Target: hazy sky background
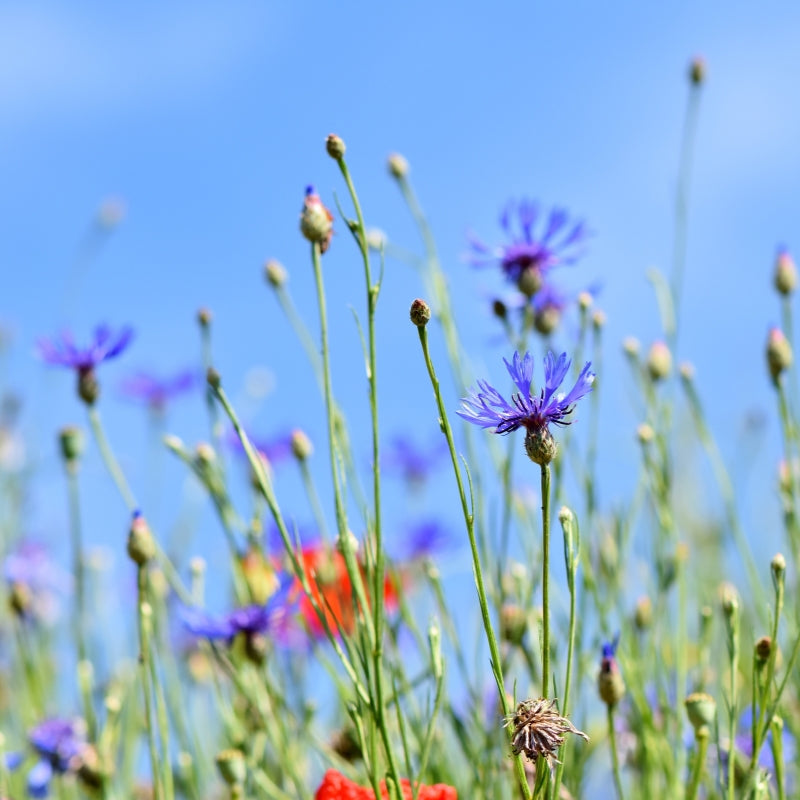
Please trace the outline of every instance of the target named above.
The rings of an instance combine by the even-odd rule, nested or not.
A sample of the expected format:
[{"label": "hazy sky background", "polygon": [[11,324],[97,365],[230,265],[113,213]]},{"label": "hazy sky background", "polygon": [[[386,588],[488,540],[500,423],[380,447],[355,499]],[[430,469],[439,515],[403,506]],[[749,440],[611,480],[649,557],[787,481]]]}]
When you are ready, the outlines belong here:
[{"label": "hazy sky background", "polygon": [[[30,532],[54,540],[66,534],[65,490],[53,440],[58,427],[85,419],[68,374],[44,366],[34,358],[34,340],[69,325],[84,339],[97,322],[135,325],[138,338],[123,358],[102,367],[102,415],[139,498],[153,498],[151,514],[167,529],[178,516],[182,468],[167,456],[154,468],[142,409],[118,399],[118,382],[139,367],[164,373],[201,363],[196,309],[211,307],[216,364],[254,431],[267,436],[301,425],[318,443],[317,471],[324,488],[324,416],[314,381],[262,276],[263,260],[274,256],[287,266],[296,303],[316,329],[308,246],[297,231],[303,188],[314,182],[328,205],[346,193],[335,165],[324,152],[325,135],[336,131],[348,142],[348,159],[368,220],[401,247],[420,251],[420,242],[384,165],[388,152],[400,151],[411,161],[413,182],[432,223],[476,376],[503,377],[497,326],[486,309],[486,297],[502,285],[491,271],[475,271],[462,260],[469,229],[491,242],[502,239],[496,218],[509,197],[529,196],[568,207],[594,230],[587,256],[562,277],[574,289],[601,282],[599,304],[608,315],[603,404],[601,504],[606,508],[629,495],[634,479],[636,412],[619,342],[632,333],[646,345],[661,334],[647,267],[670,268],[677,166],[692,56],[708,61],[695,153],[680,359],[690,359],[725,453],[731,457],[745,417],[759,408],[772,415],[756,465],[770,481],[780,452],[763,355],[767,328],[781,319],[770,282],[776,246],[798,242],[800,6],[793,3],[548,4],[540,3],[219,3],[76,4],[6,2],[0,9],[0,320],[15,336],[3,379],[24,397],[23,427],[31,437],[30,459],[42,469],[30,505]],[[389,261],[380,306],[382,418],[387,434],[410,430],[423,441],[436,437],[436,414],[407,311],[421,284],[409,266]],[[334,336],[335,383],[367,465],[366,382],[350,304],[363,316],[362,266],[340,221],[324,264]],[[88,538],[116,549],[125,533],[126,515],[95,455],[87,463],[83,486]],[[101,203],[112,196],[124,202],[126,216],[95,254],[72,301],[67,292],[77,255]],[[198,394],[171,407],[166,428],[192,444],[208,435],[202,400]],[[269,369],[274,389],[260,404],[245,395],[246,375],[254,365]],[[204,526],[214,538],[208,554],[224,548],[209,506],[203,507]],[[311,519],[287,485],[287,512],[305,524]],[[431,496],[418,500],[420,517],[433,505]]]}]

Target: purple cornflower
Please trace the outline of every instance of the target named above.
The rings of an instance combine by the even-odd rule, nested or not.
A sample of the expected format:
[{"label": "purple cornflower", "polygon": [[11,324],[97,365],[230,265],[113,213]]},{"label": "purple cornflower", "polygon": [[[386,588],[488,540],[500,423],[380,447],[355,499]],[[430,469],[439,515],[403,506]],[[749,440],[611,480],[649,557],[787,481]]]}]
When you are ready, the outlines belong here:
[{"label": "purple cornflower", "polygon": [[586,362],[573,388],[567,393],[556,393],[566,376],[571,364],[565,352],[558,357],[550,350],[544,358],[545,386],[537,397],[530,396],[534,361],[529,352],[522,357],[515,351],[511,364],[504,359],[507,370],[519,392],[512,394],[512,404],[505,400],[499,392],[486,381],[478,381],[479,391],[471,391],[468,397],[462,399],[462,409],[456,413],[467,421],[485,428],[494,428],[494,433],[505,434],[524,426],[527,433],[525,441],[526,452],[533,461],[540,464],[547,464],[556,456],[557,447],[549,430],[549,424],[566,425],[570,422],[565,419],[573,410],[576,402],[592,390],[595,374],[590,371],[591,363]]},{"label": "purple cornflower", "polygon": [[263,649],[258,645],[267,636],[283,643],[288,642],[291,634],[291,604],[288,598],[291,581],[284,581],[283,585],[263,604],[254,604],[239,608],[221,616],[215,617],[196,607],[183,607],[181,614],[183,622],[188,631],[197,636],[214,640],[223,638],[230,645],[238,634],[243,634],[248,654]]},{"label": "purple cornflower", "polygon": [[446,444],[443,440],[430,447],[424,448],[415,443],[408,435],[396,435],[391,441],[384,452],[383,465],[387,471],[401,475],[409,484],[418,485],[424,483],[429,474],[446,451]]},{"label": "purple cornflower", "polygon": [[[533,296],[541,287],[545,273],[554,266],[574,263],[582,253],[582,244],[589,234],[583,221],[571,221],[566,210],[554,207],[545,215],[535,201],[523,200],[518,203],[511,201],[501,213],[500,224],[504,232],[511,240],[510,244],[491,247],[472,236],[469,243],[472,251],[470,262],[477,267],[499,263],[506,277],[517,286],[528,297]],[[520,228],[517,234],[512,219],[516,215]],[[540,219],[544,221],[537,236],[534,230]]]},{"label": "purple cornflower", "polygon": [[412,561],[426,557],[446,549],[454,543],[454,539],[444,525],[435,520],[428,520],[409,525],[406,531],[406,537],[404,543],[405,558]]},{"label": "purple cornflower", "polygon": [[53,622],[59,614],[60,596],[68,593],[72,587],[71,576],[57,565],[45,546],[33,541],[26,541],[19,544],[16,549],[7,555],[3,564],[3,574],[8,586],[13,609],[24,619]]},{"label": "purple cornflower", "polygon": [[[78,773],[84,765],[84,759],[91,748],[85,737],[85,726],[81,720],[72,720],[52,718],[42,722],[31,730],[28,735],[29,741],[40,757],[28,773],[27,780],[28,795],[35,798],[46,798],[49,793],[49,784],[54,774]],[[6,764],[9,769],[16,769],[24,759],[24,753],[14,752],[6,755]]]},{"label": "purple cornflower", "polygon": [[120,386],[121,393],[130,399],[140,401],[146,404],[154,411],[162,412],[169,400],[194,388],[198,382],[198,373],[193,370],[184,370],[172,376],[163,378],[148,372],[140,371],[123,380]]},{"label": "purple cornflower", "polygon": [[78,377],[78,394],[89,405],[93,404],[99,395],[99,386],[94,373],[97,366],[101,363],[117,356],[127,347],[133,336],[133,329],[127,326],[115,333],[106,325],[100,325],[95,329],[93,341],[87,348],[78,348],[70,331],[63,331],[59,338],[50,339],[42,338],[37,341],[38,355],[49,364],[69,367],[76,370]]}]

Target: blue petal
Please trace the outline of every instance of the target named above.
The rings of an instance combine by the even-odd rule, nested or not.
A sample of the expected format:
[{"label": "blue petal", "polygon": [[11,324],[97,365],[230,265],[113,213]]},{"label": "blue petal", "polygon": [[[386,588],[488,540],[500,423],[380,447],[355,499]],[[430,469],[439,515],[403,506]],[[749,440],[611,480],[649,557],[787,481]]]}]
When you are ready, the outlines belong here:
[{"label": "blue petal", "polygon": [[53,774],[53,770],[51,764],[45,760],[40,760],[29,772],[27,778],[27,785],[29,796],[36,798],[44,798],[48,796],[49,792],[49,783]]}]

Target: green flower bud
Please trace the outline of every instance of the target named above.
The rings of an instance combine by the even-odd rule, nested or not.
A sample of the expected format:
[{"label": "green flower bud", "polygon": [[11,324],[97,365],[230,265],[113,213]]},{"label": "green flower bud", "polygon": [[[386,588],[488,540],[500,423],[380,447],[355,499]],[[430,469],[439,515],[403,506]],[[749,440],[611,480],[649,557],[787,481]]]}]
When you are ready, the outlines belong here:
[{"label": "green flower bud", "polygon": [[215,758],[218,770],[225,783],[230,786],[243,784],[247,776],[247,768],[244,755],[241,750],[235,749],[226,749],[218,753]]},{"label": "green flower bud", "polygon": [[330,157],[338,161],[344,157],[346,150],[345,142],[338,136],[334,134],[329,134],[326,140],[326,151]]},{"label": "green flower bud", "polygon": [[75,426],[68,426],[61,429],[59,433],[59,442],[62,456],[65,462],[69,466],[77,466],[77,463],[85,448],[85,442],[83,432],[81,429]]},{"label": "green flower bud", "polygon": [[264,272],[267,282],[274,288],[279,288],[286,284],[288,280],[288,274],[285,268],[281,263],[274,259],[269,259],[264,266]]},{"label": "green flower bud", "polygon": [[429,306],[426,301],[418,298],[413,301],[410,308],[410,318],[413,324],[420,328],[426,327],[431,317],[431,311]]},{"label": "green flower bud", "polygon": [[389,155],[387,162],[389,171],[392,176],[397,179],[402,179],[406,177],[409,171],[409,165],[407,160],[401,155],[397,153],[393,153]]},{"label": "green flower bud", "polygon": [[670,350],[664,342],[658,341],[653,344],[649,350],[647,362],[647,369],[650,376],[653,381],[659,381],[668,377],[672,368],[672,356]]},{"label": "green flower bud", "polygon": [[685,700],[685,706],[690,723],[693,727],[697,737],[703,736],[708,734],[713,725],[716,713],[716,702],[713,697],[705,693],[700,692],[696,692],[689,695]]},{"label": "green flower bud", "polygon": [[295,429],[291,434],[291,446],[292,452],[296,459],[300,461],[306,461],[313,453],[313,446],[308,436],[301,429]]},{"label": "green flower bud", "polygon": [[143,566],[155,557],[156,551],[155,541],[147,523],[139,511],[134,513],[128,536],[127,550],[130,557],[139,567]]},{"label": "green flower bud", "polygon": [[791,346],[781,330],[777,328],[773,328],[769,331],[766,353],[767,362],[770,375],[776,384],[781,374],[791,366],[793,361],[793,355]]},{"label": "green flower bud", "polygon": [[778,255],[776,260],[774,276],[774,285],[777,291],[782,295],[787,296],[794,292],[797,287],[798,281],[798,275],[797,268],[790,254],[786,250],[781,250]]},{"label": "green flower bud", "polygon": [[512,645],[520,645],[528,628],[528,622],[527,615],[523,609],[518,605],[509,603],[504,605],[501,609],[500,616],[500,631],[502,639]]},{"label": "green flower bud", "polygon": [[706,76],[706,63],[704,58],[698,56],[693,58],[690,64],[689,75],[690,81],[693,86],[700,86],[705,82]]}]

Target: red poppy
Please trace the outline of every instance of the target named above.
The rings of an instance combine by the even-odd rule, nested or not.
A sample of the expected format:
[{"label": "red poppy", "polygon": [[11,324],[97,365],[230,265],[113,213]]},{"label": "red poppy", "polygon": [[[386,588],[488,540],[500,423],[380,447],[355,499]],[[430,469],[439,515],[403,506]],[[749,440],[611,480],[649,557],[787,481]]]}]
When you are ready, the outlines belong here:
[{"label": "red poppy", "polygon": [[[300,554],[300,560],[310,585],[313,598],[325,615],[327,623],[332,631],[337,632],[337,624],[346,633],[352,633],[355,627],[354,602],[352,585],[346,568],[345,559],[339,551],[319,544],[303,548]],[[323,636],[324,626],[315,610],[310,597],[303,590],[300,580],[295,578],[293,591],[299,598],[299,610],[313,636]],[[394,579],[387,573],[384,579],[384,603],[387,609],[395,609],[398,604],[397,589]]]},{"label": "red poppy", "polygon": [[[315,800],[375,800],[374,791],[370,788],[362,787],[348,779],[336,770],[330,769],[326,773],[322,782],[315,795]],[[454,788],[445,784],[439,784],[428,786],[420,784],[418,788],[418,800],[457,800],[457,794]],[[404,800],[411,800],[412,796],[411,782],[407,779],[401,779],[401,787]],[[388,800],[389,794],[384,782],[380,782],[381,800]]]}]

